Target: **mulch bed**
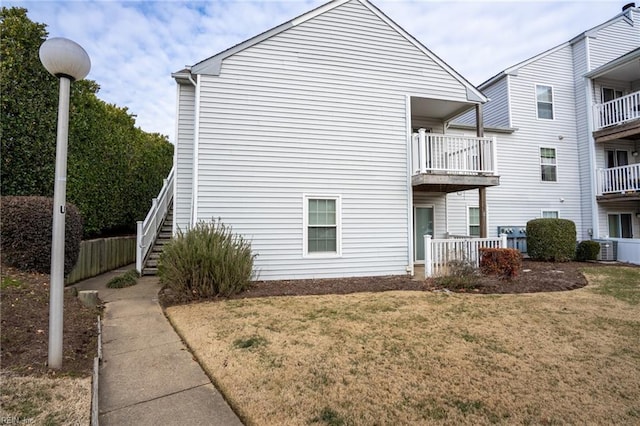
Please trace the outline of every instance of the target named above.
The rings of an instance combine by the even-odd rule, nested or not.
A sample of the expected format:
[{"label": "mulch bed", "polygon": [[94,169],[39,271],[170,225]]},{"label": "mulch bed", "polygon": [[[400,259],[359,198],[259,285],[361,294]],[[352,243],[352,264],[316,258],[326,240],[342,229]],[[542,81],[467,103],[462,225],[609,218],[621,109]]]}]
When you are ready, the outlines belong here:
[{"label": "mulch bed", "polygon": [[[415,280],[408,276],[383,276],[379,277],[370,277],[265,281],[255,281],[249,289],[229,298],[238,299],[261,297],[339,294],[345,294],[361,292],[376,292],[400,290],[415,291],[433,291],[445,289],[435,279]],[[571,262],[556,263],[550,262],[538,262],[525,259],[519,276],[511,280],[503,280],[496,277],[479,276],[476,287],[471,288],[447,289],[451,291],[484,294],[498,294],[566,291],[583,287],[588,283],[580,270],[591,267],[597,263]],[[160,300],[164,307],[189,302],[179,298],[165,287],[160,294]]]},{"label": "mulch bed", "polygon": [[49,274],[27,273],[2,265],[2,277],[10,277],[21,282],[20,286],[5,285],[0,293],[0,316],[1,328],[0,345],[2,364],[2,370],[31,375],[57,374],[79,376],[91,375],[93,367],[93,359],[97,351],[97,310],[86,308],[70,289],[65,290],[63,321],[63,354],[62,369],[54,372],[47,369],[48,351],[49,302],[49,287],[50,281]]}]

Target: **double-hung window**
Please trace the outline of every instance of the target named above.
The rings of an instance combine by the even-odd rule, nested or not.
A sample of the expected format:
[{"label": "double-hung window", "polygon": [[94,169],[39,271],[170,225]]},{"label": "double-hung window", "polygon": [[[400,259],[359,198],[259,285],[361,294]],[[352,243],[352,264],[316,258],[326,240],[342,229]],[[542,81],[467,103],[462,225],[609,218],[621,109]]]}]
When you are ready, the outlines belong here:
[{"label": "double-hung window", "polygon": [[541,85],[536,85],[537,116],[537,118],[542,119],[554,119],[553,102],[553,89],[551,86]]},{"label": "double-hung window", "polygon": [[556,152],[556,148],[552,148],[540,147],[540,158],[541,176],[541,180],[547,182],[553,182],[557,181],[557,173]]},{"label": "double-hung window", "polygon": [[469,236],[476,237],[480,237],[480,212],[479,207],[468,207],[468,232]]},{"label": "double-hung window", "polygon": [[322,197],[306,196],[304,201],[305,203],[305,254],[310,255],[340,255],[340,197]]}]

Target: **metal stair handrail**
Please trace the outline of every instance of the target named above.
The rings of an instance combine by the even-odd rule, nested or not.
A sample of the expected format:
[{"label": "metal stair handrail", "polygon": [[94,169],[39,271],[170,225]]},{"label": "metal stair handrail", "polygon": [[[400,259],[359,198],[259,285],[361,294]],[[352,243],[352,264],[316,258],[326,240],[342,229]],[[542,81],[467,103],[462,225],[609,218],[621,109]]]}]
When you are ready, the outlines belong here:
[{"label": "metal stair handrail", "polygon": [[173,199],[174,191],[174,181],[175,169],[173,166],[167,178],[163,180],[163,185],[157,197],[153,198],[151,207],[143,222],[138,220],[137,225],[136,263],[136,269],[139,274],[142,274],[142,270],[144,266],[144,262],[150,250],[157,238],[158,232],[164,221],[167,215],[168,209]]}]

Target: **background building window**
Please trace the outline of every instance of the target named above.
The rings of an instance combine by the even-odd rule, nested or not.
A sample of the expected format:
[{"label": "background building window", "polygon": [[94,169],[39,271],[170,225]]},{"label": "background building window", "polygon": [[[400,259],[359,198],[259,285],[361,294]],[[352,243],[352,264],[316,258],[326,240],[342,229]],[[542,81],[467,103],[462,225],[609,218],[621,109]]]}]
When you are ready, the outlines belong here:
[{"label": "background building window", "polygon": [[542,217],[545,218],[559,218],[559,212],[557,211],[553,211],[545,210],[547,211],[542,211]]},{"label": "background building window", "polygon": [[473,237],[480,237],[480,211],[479,207],[468,207],[468,225],[469,223],[468,231],[469,235]]},{"label": "background building window", "polygon": [[554,148],[540,148],[541,177],[542,181],[557,181],[556,149]]},{"label": "background building window", "polygon": [[338,232],[337,209],[337,199],[330,199],[308,198],[308,205],[307,230],[307,253],[338,253]]},{"label": "background building window", "polygon": [[551,86],[537,85],[536,86],[537,112],[537,117],[540,119],[554,119],[553,108],[553,90]]}]

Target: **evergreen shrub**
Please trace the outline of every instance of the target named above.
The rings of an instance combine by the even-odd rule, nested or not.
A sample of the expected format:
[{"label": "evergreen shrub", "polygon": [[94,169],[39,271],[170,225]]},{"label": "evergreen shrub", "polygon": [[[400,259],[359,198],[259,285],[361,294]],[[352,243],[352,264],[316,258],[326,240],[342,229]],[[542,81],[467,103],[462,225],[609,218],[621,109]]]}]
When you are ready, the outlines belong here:
[{"label": "evergreen shrub", "polygon": [[158,270],[160,281],[184,300],[190,300],[220,296],[228,296],[242,291],[250,285],[253,275],[253,264],[255,256],[252,252],[250,243],[241,236],[233,233],[231,227],[224,225],[220,220],[209,222],[199,222],[195,227],[184,233],[180,231],[164,248],[160,256]]},{"label": "evergreen shrub", "polygon": [[541,218],[528,221],[526,229],[527,235],[527,251],[530,257],[534,260],[562,262],[573,260],[576,250],[576,229],[575,224],[571,220],[554,218]]},{"label": "evergreen shrub", "polygon": [[591,240],[586,240],[580,242],[577,247],[576,252],[576,260],[581,261],[597,260],[597,257],[600,252],[600,245],[598,242]]},{"label": "evergreen shrub", "polygon": [[[53,198],[38,196],[4,196],[0,201],[2,212],[0,220],[2,260],[4,264],[29,272],[50,273],[51,259],[52,226]],[[76,264],[78,258],[83,231],[83,222],[79,210],[73,204],[67,203],[65,209],[65,245],[64,276],[68,275]]]}]

